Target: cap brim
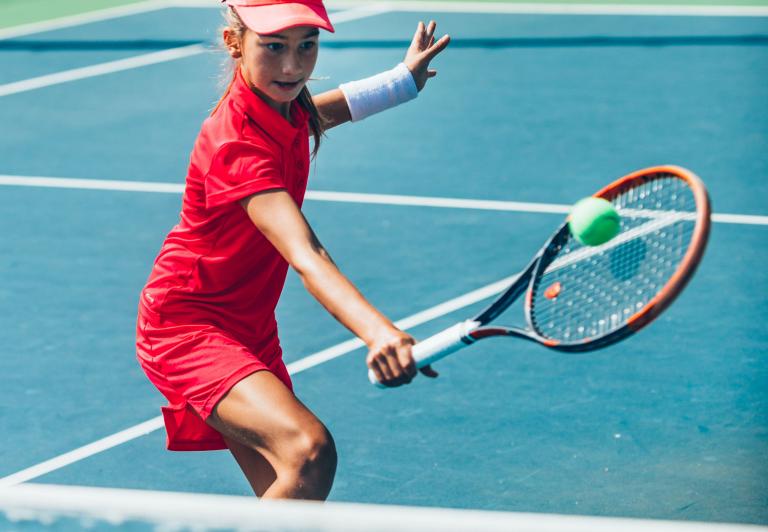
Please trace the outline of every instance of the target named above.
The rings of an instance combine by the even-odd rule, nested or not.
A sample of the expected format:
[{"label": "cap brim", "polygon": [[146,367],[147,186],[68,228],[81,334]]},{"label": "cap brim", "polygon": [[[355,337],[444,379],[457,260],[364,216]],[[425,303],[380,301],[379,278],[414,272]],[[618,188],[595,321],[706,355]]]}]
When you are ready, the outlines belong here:
[{"label": "cap brim", "polygon": [[335,31],[324,7],[320,4],[310,6],[296,3],[281,3],[279,4],[252,6],[237,6],[235,9],[243,22],[249,29],[261,34],[267,34],[276,33],[282,30],[294,27],[305,26],[317,27],[331,32]]}]

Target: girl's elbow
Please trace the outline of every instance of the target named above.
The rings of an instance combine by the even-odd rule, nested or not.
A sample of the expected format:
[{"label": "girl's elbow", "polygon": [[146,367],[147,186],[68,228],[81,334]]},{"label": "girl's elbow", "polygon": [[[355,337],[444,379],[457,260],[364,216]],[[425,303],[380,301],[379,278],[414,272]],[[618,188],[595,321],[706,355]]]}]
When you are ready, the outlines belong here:
[{"label": "girl's elbow", "polygon": [[310,275],[313,270],[312,264],[307,261],[303,260],[295,260],[291,261],[288,261],[294,271],[300,276],[298,277],[304,278],[308,275]]},{"label": "girl's elbow", "polygon": [[327,265],[331,263],[330,258],[324,250],[319,250],[315,252],[303,254],[293,257],[289,261],[291,266],[302,279],[309,278],[320,274]]}]

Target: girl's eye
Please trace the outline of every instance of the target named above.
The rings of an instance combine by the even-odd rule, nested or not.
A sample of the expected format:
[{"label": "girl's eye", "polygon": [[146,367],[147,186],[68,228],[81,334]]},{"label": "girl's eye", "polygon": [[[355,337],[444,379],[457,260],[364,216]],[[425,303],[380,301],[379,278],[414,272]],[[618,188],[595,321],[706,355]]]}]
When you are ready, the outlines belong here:
[{"label": "girl's eye", "polygon": [[267,43],[265,46],[271,51],[279,51],[283,49],[284,45],[281,43]]},{"label": "girl's eye", "polygon": [[314,41],[308,41],[301,43],[300,47],[304,50],[310,50],[316,46],[316,42]]}]

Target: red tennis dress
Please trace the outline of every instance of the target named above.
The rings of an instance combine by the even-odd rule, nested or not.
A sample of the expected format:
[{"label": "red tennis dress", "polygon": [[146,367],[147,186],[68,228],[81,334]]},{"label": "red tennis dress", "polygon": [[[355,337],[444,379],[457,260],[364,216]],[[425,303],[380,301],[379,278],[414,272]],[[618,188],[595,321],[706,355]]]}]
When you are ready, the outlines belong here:
[{"label": "red tennis dress", "polygon": [[137,327],[137,356],[143,370],[170,403],[162,409],[168,437],[166,446],[171,450],[210,450],[227,448],[220,434],[204,422],[217,403],[238,381],[255,372],[265,370],[272,372],[292,389],[290,378],[283,362],[274,312],[289,268],[285,260],[253,224],[238,201],[254,193],[274,189],[285,189],[301,207],[305,191],[309,167],[308,113],[294,100],[289,122],[250,90],[239,71],[221,105],[203,124],[191,155],[180,220],[167,236],[140,297]]}]

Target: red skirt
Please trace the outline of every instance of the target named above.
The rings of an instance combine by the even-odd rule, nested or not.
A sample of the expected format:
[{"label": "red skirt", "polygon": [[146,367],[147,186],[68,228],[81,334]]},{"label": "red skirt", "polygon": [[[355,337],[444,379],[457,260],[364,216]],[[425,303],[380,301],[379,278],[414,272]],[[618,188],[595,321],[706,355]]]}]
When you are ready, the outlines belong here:
[{"label": "red skirt", "polygon": [[137,357],[142,368],[150,380],[167,399],[169,404],[162,409],[167,435],[167,449],[181,451],[218,450],[227,448],[221,434],[205,422],[217,404],[237,382],[258,371],[270,371],[292,391],[292,384],[278,344],[265,352],[255,352],[233,338],[220,328],[205,324],[173,324],[160,322],[145,310],[140,309],[137,326]]}]

